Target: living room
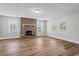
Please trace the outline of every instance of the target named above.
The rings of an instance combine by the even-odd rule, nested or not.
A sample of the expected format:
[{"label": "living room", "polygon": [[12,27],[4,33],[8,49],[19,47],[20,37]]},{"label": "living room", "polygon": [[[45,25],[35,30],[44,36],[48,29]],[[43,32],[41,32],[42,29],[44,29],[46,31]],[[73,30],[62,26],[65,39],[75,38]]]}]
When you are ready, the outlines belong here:
[{"label": "living room", "polygon": [[64,4],[57,3],[28,3],[30,4],[26,3],[18,3],[20,4],[15,3],[9,4],[11,3],[3,3],[1,4],[0,5],[0,48],[1,46],[0,51],[0,55],[5,56],[3,55],[10,56],[47,56],[45,55],[50,56],[55,56],[53,55],[57,56],[61,55],[62,56],[79,55],[79,35],[78,37],[79,33],[79,26],[78,28],[79,22],[78,24],[79,20],[79,5],[77,2],[76,4],[72,3],[73,4],[69,3],[65,3],[67,4],[63,3]]}]

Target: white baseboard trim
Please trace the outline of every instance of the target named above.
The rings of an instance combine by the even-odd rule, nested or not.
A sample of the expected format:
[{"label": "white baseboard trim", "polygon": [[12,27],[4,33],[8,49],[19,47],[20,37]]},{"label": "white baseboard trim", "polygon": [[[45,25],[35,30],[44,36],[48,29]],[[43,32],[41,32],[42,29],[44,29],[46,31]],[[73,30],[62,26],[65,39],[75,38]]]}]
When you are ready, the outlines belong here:
[{"label": "white baseboard trim", "polygon": [[19,37],[0,37],[0,40],[7,39],[17,38],[21,38]]},{"label": "white baseboard trim", "polygon": [[50,37],[59,39],[71,42],[78,44],[79,44],[79,42],[74,40],[71,40],[66,38],[55,36],[51,36],[47,35]]}]

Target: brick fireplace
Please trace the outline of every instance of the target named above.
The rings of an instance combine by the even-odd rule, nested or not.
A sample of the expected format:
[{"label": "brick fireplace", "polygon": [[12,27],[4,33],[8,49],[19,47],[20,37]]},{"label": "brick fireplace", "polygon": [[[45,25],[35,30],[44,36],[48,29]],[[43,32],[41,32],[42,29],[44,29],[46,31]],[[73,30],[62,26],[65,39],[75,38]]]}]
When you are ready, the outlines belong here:
[{"label": "brick fireplace", "polygon": [[35,36],[36,34],[36,32],[35,25],[29,24],[23,24],[22,26],[24,27],[22,27],[24,31],[23,32],[24,36]]},{"label": "brick fireplace", "polygon": [[21,18],[21,35],[22,37],[26,37],[31,36],[29,37],[33,36],[31,37],[36,36],[36,19],[25,18]]}]

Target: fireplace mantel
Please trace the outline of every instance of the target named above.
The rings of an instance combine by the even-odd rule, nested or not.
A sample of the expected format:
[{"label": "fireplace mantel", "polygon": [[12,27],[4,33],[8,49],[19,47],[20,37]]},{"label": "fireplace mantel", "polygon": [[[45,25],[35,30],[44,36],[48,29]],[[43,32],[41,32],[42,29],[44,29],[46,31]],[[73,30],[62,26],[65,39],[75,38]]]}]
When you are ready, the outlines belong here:
[{"label": "fireplace mantel", "polygon": [[33,24],[22,24],[22,26],[36,26]]}]

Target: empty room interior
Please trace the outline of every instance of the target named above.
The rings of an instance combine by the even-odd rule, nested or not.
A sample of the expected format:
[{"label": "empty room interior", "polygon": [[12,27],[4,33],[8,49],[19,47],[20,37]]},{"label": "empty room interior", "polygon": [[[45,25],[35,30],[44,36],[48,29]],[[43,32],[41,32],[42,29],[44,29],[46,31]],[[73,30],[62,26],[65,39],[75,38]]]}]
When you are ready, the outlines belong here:
[{"label": "empty room interior", "polygon": [[0,3],[0,56],[79,56],[79,3]]}]

